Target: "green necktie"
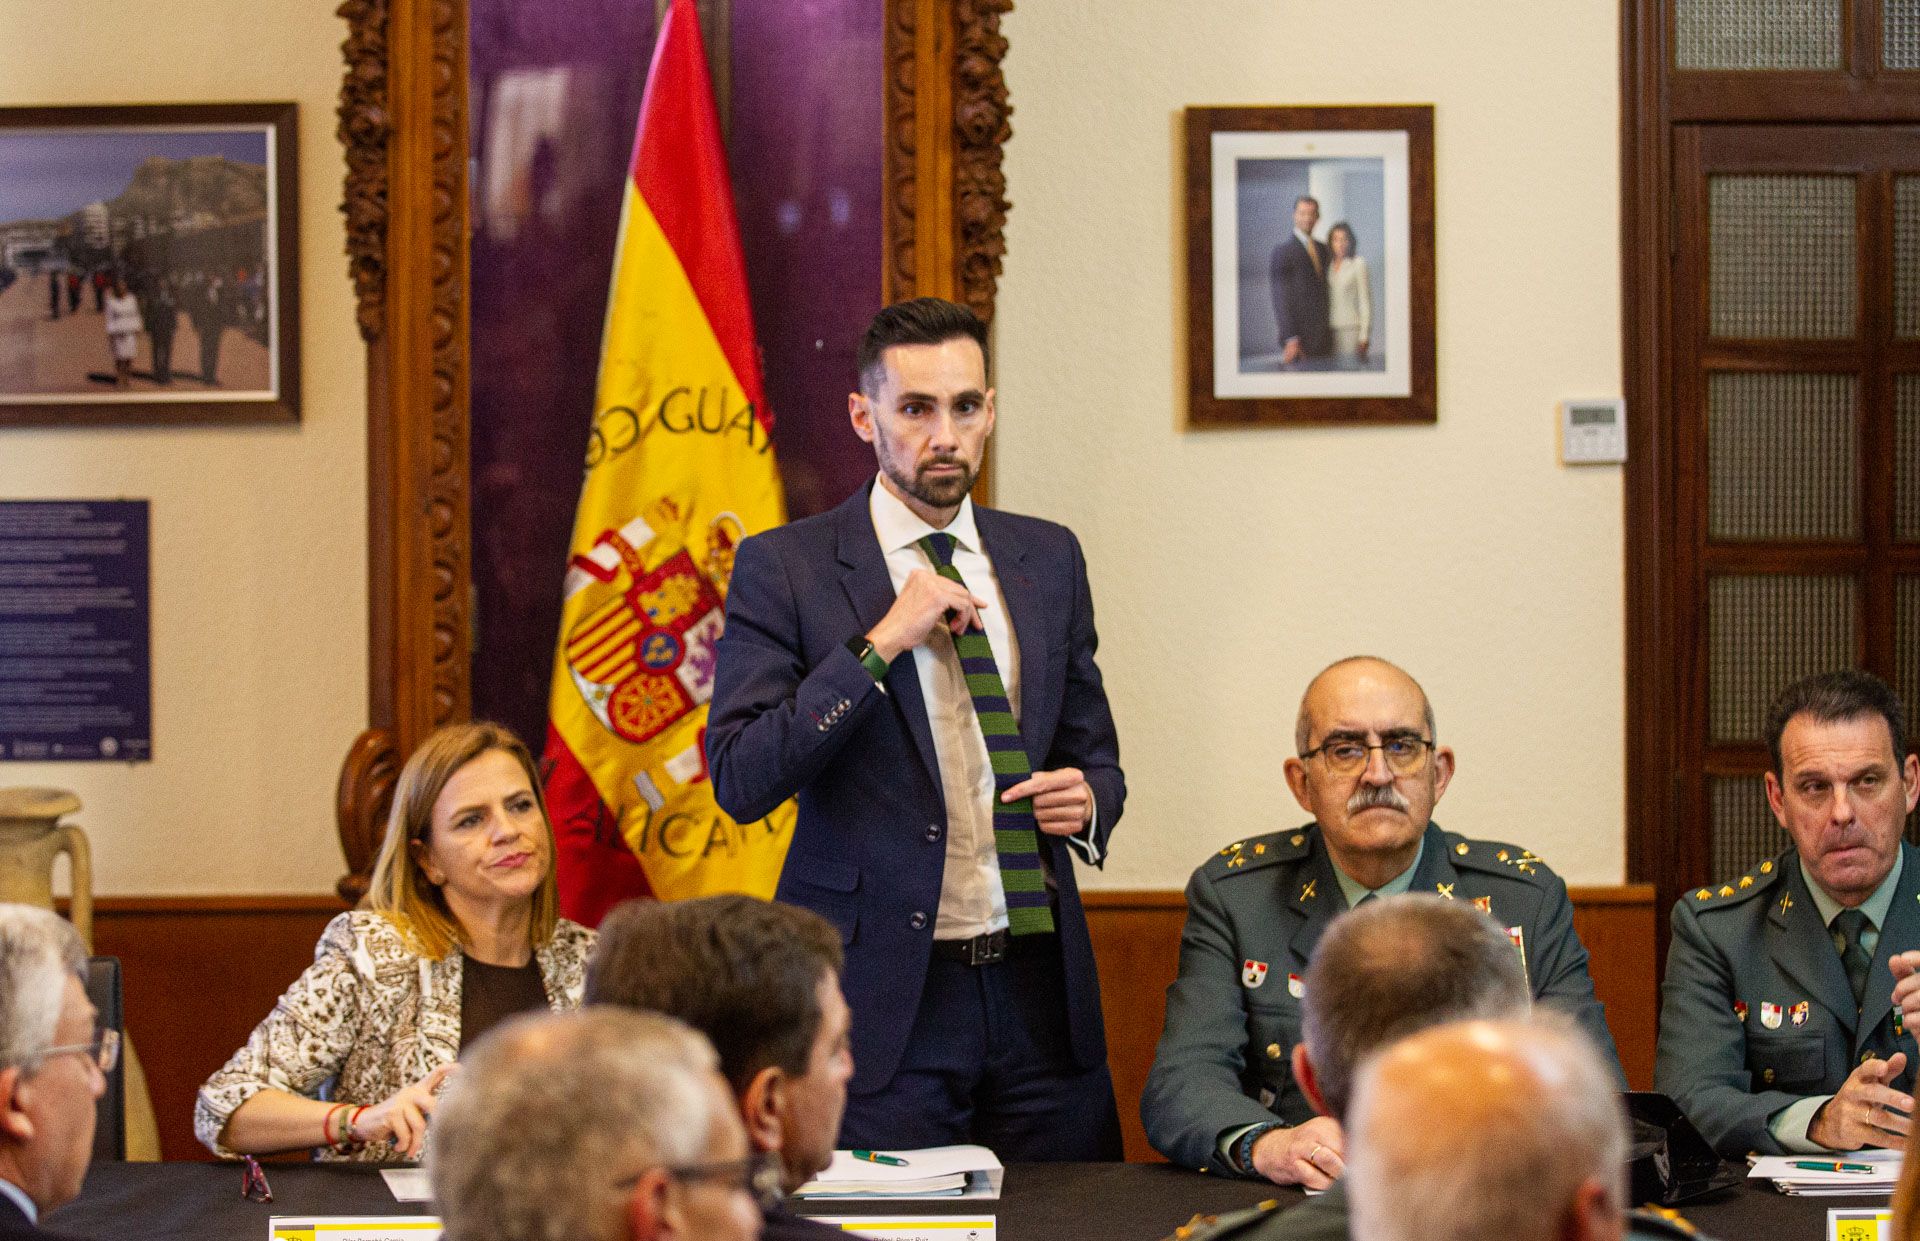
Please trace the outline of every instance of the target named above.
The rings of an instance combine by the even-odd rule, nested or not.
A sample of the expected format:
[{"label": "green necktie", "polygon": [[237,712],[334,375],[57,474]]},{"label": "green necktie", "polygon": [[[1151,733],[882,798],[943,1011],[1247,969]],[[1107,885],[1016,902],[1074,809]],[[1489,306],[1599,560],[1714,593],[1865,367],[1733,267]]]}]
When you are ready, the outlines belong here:
[{"label": "green necktie", "polygon": [[1846,909],[1837,914],[1831,924],[1836,946],[1839,950],[1842,964],[1855,999],[1857,1010],[1861,1006],[1871,962],[1870,957],[1861,941],[1861,936],[1869,924],[1866,915],[1858,909]]},{"label": "green necktie", "polygon": [[[1004,804],[998,796],[1033,774],[987,634],[976,625],[953,639],[987,749],[995,783],[993,817],[997,856],[1012,936],[1052,932],[1055,926],[1038,851],[1037,826],[1030,797]],[[918,541],[940,576],[965,587],[965,581],[952,563],[956,539],[950,534],[938,531]]]}]

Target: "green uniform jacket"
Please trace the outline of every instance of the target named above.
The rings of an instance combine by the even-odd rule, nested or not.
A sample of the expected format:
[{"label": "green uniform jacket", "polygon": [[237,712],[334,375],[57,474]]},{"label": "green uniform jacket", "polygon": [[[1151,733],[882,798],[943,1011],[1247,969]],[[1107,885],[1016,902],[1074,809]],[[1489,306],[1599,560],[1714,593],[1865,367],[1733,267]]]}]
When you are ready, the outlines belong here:
[{"label": "green uniform jacket", "polygon": [[[1274,1200],[1237,1212],[1199,1218],[1168,1241],[1349,1241],[1349,1205],[1344,1182],[1337,1182],[1325,1193],[1282,1211]],[[1627,1241],[1653,1241],[1690,1238],[1694,1241],[1709,1241],[1675,1212],[1652,1209],[1632,1211],[1627,1215]]]},{"label": "green uniform jacket", "polygon": [[1920,850],[1906,843],[1902,874],[1865,984],[1863,1009],[1858,1012],[1838,954],[1809,893],[1796,851],[1791,848],[1731,882],[1690,892],[1675,905],[1664,986],[1655,1076],[1656,1089],[1670,1095],[1722,1157],[1737,1159],[1750,1152],[1785,1154],[1768,1130],[1768,1118],[1803,1097],[1834,1093],[1867,1055],[1883,1059],[1904,1050],[1909,1061],[1895,1088],[1913,1092],[1916,1042],[1891,1006],[1890,955],[1920,946]]},{"label": "green uniform jacket", "polygon": [[[1311,953],[1328,924],[1348,907],[1316,824],[1233,843],[1198,869],[1189,883],[1178,980],[1168,990],[1166,1023],[1140,1104],[1146,1132],[1154,1147],[1178,1164],[1237,1176],[1218,1156],[1217,1141],[1226,1131],[1277,1119],[1294,1126],[1316,1114],[1291,1075],[1289,1056],[1301,1033],[1301,985]],[[1565,885],[1542,861],[1520,846],[1464,839],[1429,822],[1411,890],[1480,903],[1519,940],[1533,997],[1570,1014],[1593,1038],[1620,1076],[1614,1045],[1588,975],[1588,954],[1575,933]]]}]

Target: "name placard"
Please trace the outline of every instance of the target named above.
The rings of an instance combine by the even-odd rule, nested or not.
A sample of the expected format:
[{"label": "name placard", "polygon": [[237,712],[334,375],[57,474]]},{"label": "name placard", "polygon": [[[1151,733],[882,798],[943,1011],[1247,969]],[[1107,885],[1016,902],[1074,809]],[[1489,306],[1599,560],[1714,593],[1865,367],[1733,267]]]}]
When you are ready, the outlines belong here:
[{"label": "name placard", "polygon": [[1891,1221],[1890,1208],[1847,1208],[1829,1209],[1827,1217],[1826,1241],[1893,1241],[1888,1226]]},{"label": "name placard", "polygon": [[822,1216],[809,1217],[818,1222],[875,1241],[994,1241],[996,1234],[996,1217],[991,1215],[969,1216],[954,1215],[950,1216]]},{"label": "name placard", "polygon": [[270,1218],[268,1241],[434,1241],[442,1232],[442,1222],[434,1216],[407,1215],[403,1216],[275,1216]]}]

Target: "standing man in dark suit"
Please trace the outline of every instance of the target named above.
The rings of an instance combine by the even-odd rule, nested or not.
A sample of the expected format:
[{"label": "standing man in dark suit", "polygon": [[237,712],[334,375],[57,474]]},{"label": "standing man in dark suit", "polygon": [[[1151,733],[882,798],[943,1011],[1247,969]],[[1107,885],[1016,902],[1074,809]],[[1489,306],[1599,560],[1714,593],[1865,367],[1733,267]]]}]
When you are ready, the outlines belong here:
[{"label": "standing man in dark suit", "polygon": [[58,1238],[62,1235],[40,1227],[39,1215],[76,1197],[90,1161],[96,1118],[96,1105],[118,1053],[118,1031],[96,1029],[96,1014],[82,983],[88,955],[73,927],[50,911],[24,905],[0,904],[0,1189],[0,1238]]},{"label": "standing man in dark suit", "polygon": [[1816,1153],[1905,1145],[1913,1109],[1915,1024],[1920,1018],[1920,851],[1902,840],[1903,823],[1920,799],[1920,760],[1908,753],[1904,710],[1892,687],[1868,673],[1848,670],[1808,678],[1784,689],[1768,713],[1767,732],[1772,768],[1764,777],[1770,808],[1794,844],[1733,880],[1687,893],[1674,907],[1655,1073],[1655,1088],[1670,1095],[1722,1155]]},{"label": "standing man in dark suit", "polygon": [[1294,205],[1292,234],[1273,249],[1270,261],[1270,282],[1283,363],[1290,366],[1304,359],[1327,357],[1332,351],[1327,270],[1331,255],[1326,247],[1311,236],[1319,218],[1319,203],[1311,196],[1301,196]]},{"label": "standing man in dark suit", "polygon": [[968,497],[995,419],[983,324],[965,307],[925,297],[883,309],[859,349],[859,390],[848,398],[853,431],[876,450],[878,479],[834,510],[748,539],[740,546],[730,586],[706,744],[718,804],[745,823],[797,795],[800,813],[776,897],[826,916],[845,941],[844,987],[853,1010],[853,1073],[841,1145],[906,1148],[977,1141],[1010,1160],[1119,1158],[1121,1151],[1095,968],[1071,857],[1100,865],[1125,798],[1115,731],[1094,657],[1096,636],[1084,558],[1072,533],[1050,522],[975,507]]}]

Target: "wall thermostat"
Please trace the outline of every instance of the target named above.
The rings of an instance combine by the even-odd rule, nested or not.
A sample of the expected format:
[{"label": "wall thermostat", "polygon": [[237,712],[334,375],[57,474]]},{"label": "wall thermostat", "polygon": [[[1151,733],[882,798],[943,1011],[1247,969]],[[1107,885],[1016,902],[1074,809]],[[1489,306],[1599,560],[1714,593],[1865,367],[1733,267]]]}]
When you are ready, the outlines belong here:
[{"label": "wall thermostat", "polygon": [[1580,464],[1623,463],[1627,460],[1624,399],[1618,398],[1567,400],[1560,403],[1560,446],[1562,463],[1567,465]]}]

